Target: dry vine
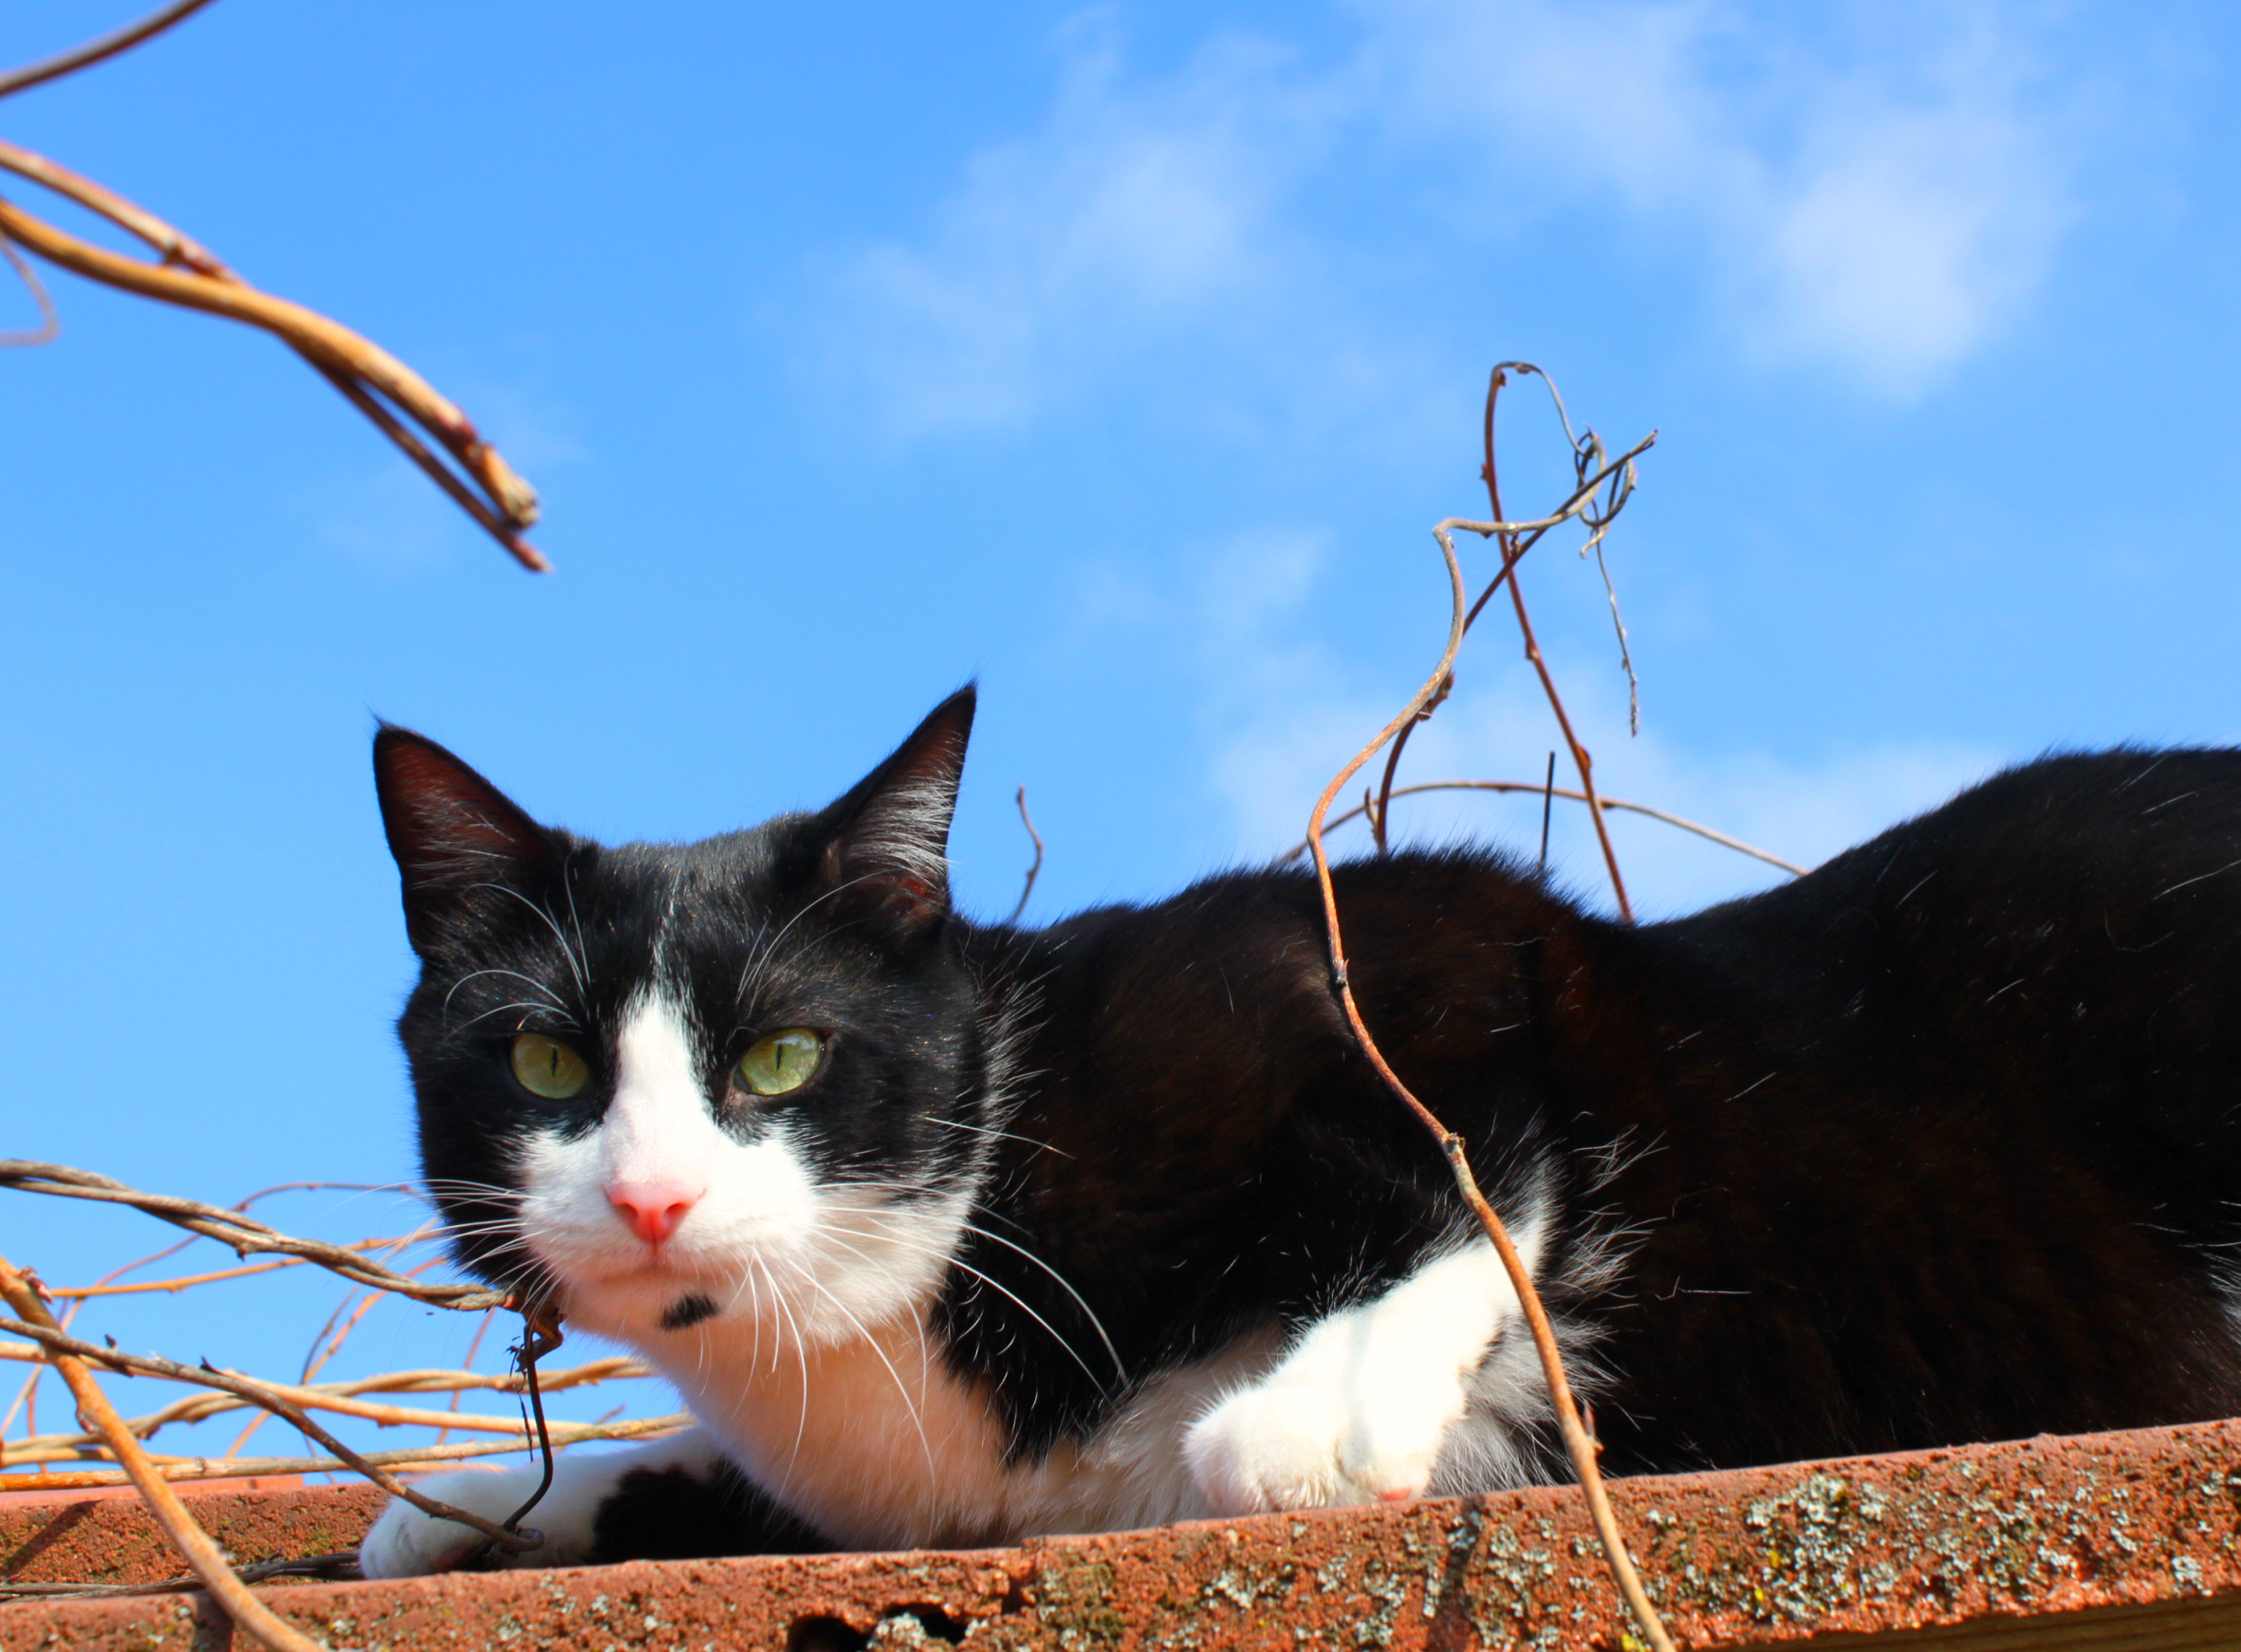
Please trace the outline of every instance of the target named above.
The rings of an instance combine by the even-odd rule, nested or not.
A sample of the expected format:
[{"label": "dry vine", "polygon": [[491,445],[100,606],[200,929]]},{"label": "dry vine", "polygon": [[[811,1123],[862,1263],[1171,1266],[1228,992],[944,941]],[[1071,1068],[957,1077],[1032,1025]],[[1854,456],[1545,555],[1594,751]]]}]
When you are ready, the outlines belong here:
[{"label": "dry vine", "polygon": [[[582,1440],[638,1439],[689,1425],[683,1415],[595,1423],[546,1423],[542,1396],[651,1374],[638,1360],[611,1356],[560,1371],[538,1372],[536,1359],[559,1345],[557,1321],[543,1305],[469,1283],[431,1283],[387,1266],[374,1257],[432,1237],[435,1230],[342,1246],[288,1234],[235,1208],[142,1192],[90,1173],[49,1163],[0,1160],[0,1188],[128,1206],[188,1231],[190,1237],[120,1269],[91,1286],[53,1289],[0,1259],[0,1360],[31,1364],[32,1374],[0,1423],[1,1434],[23,1414],[25,1434],[0,1440],[0,1492],[57,1492],[122,1484],[134,1486],[194,1573],[193,1579],[134,1590],[84,1586],[0,1584],[0,1596],[171,1591],[204,1587],[243,1629],[265,1645],[294,1652],[313,1644],[264,1609],[177,1499],[175,1482],[343,1471],[357,1474],[428,1513],[478,1530],[489,1547],[519,1551],[539,1546],[541,1535],[520,1524],[535,1498],[504,1522],[493,1522],[421,1494],[396,1472],[542,1448],[549,1476],[552,1448]],[[525,1339],[517,1375],[435,1368],[386,1372],[338,1383],[272,1383],[207,1364],[191,1365],[72,1335],[69,1323],[87,1304],[134,1294],[171,1293],[304,1265],[323,1268],[368,1293],[352,1313],[338,1309],[306,1372],[332,1357],[373,1302],[392,1296],[485,1316],[500,1307],[524,1314]],[[282,1419],[324,1455],[244,1457],[247,1430],[221,1457],[169,1456],[149,1448],[158,1432],[241,1409]],[[315,1413],[435,1432],[436,1443],[383,1452],[357,1452],[318,1422]],[[96,1370],[182,1384],[197,1391],[139,1416],[120,1416],[94,1380]],[[223,1244],[247,1265],[120,1284],[123,1275],[174,1254],[199,1236]],[[49,1367],[61,1374],[77,1404],[79,1428],[43,1435],[36,1425],[37,1379]],[[352,1556],[324,1554],[254,1568],[258,1580],[305,1574],[348,1575]],[[523,1418],[456,1409],[460,1395],[476,1390],[527,1398],[536,1415]],[[400,1405],[366,1396],[451,1394],[451,1410]],[[502,1438],[473,1443],[445,1444],[452,1430]]]},{"label": "dry vine", "polygon": [[[159,255],[157,264],[124,256],[68,233],[0,197],[0,253],[23,279],[39,306],[44,325],[35,333],[0,335],[0,344],[42,343],[54,337],[59,327],[51,302],[22,252],[28,251],[89,279],[146,297],[233,319],[271,333],[296,351],[520,563],[533,571],[549,571],[549,561],[521,535],[539,516],[536,492],[481,436],[465,414],[398,359],[364,338],[307,307],[256,289],[192,238],[109,189],[29,150],[0,140],[0,168],[64,196],[137,237]],[[137,24],[83,47],[0,76],[0,99],[114,56],[186,18],[209,0],[181,0]],[[456,464],[448,466],[406,420],[427,434]]]},{"label": "dry vine", "polygon": [[[1598,1448],[1573,1400],[1554,1333],[1527,1267],[1471,1169],[1466,1140],[1447,1128],[1390,1067],[1361,1016],[1350,980],[1338,905],[1324,840],[1330,807],[1353,776],[1390,742],[1393,746],[1378,796],[1357,811],[1369,817],[1380,854],[1388,848],[1385,826],[1400,749],[1417,724],[1429,718],[1453,691],[1455,660],[1468,629],[1495,591],[1507,582],[1527,657],[1535,669],[1582,781],[1579,794],[1591,812],[1621,915],[1631,922],[1631,907],[1604,820],[1606,802],[1595,791],[1590,755],[1578,738],[1535,636],[1518,584],[1518,562],[1547,532],[1568,521],[1582,521],[1601,565],[1602,540],[1636,486],[1635,459],[1657,440],[1655,432],[1613,460],[1592,428],[1576,436],[1554,384],[1530,362],[1503,362],[1491,375],[1485,413],[1483,470],[1493,520],[1446,519],[1432,529],[1449,575],[1453,606],[1448,640],[1434,673],[1405,707],[1332,778],[1318,799],[1309,819],[1306,846],[1312,855],[1322,897],[1334,991],[1360,1046],[1386,1086],[1407,1106],[1439,1145],[1460,1192],[1494,1248],[1520,1301],[1540,1359],[1550,1401],[1617,1585],[1654,1652],[1673,1652],[1673,1645],[1632,1564],[1596,1464]],[[1504,521],[1495,464],[1495,404],[1510,372],[1538,375],[1547,384],[1572,452],[1575,487],[1555,511],[1540,519]],[[1452,535],[1472,531],[1499,545],[1502,567],[1472,603]],[[1634,674],[1614,590],[1611,604],[1631,685]],[[1483,783],[1494,789],[1514,783]]]}]

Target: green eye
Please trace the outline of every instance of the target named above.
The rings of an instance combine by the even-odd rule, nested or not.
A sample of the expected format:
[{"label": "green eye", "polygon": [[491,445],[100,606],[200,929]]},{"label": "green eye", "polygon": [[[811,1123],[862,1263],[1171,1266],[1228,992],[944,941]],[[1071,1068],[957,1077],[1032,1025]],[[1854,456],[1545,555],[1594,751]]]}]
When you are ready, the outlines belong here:
[{"label": "green eye", "polygon": [[794,1029],[774,1033],[757,1042],[738,1062],[735,1069],[739,1084],[755,1095],[773,1096],[795,1090],[811,1077],[823,1057],[823,1038],[809,1030]]},{"label": "green eye", "polygon": [[585,1088],[590,1073],[583,1059],[565,1045],[546,1036],[526,1033],[515,1036],[511,1048],[511,1067],[521,1085],[539,1097],[556,1100],[570,1099]]}]

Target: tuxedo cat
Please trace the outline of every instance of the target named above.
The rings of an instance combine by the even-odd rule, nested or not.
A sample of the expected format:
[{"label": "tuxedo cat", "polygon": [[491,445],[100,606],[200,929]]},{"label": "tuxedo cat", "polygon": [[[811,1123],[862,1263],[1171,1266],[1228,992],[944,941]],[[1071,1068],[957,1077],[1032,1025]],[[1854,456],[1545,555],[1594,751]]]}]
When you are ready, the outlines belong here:
[{"label": "tuxedo cat", "polygon": [[[1158,904],[1095,909],[1039,932],[970,922],[951,909],[944,851],[974,704],[966,689],[832,806],[696,844],[603,846],[535,822],[443,748],[394,727],[376,737],[376,778],[422,977],[403,1014],[426,1172],[466,1268],[551,1294],[573,1327],[635,1347],[678,1388],[700,1426],[640,1449],[564,1457],[527,1565],[840,1547],[950,1546],[1567,1478],[1517,1300],[1434,1145],[1370,1071],[1334,1002],[1314,880],[1291,869],[1228,872]],[[1391,1064],[1454,1130],[1529,1262],[1617,1475],[1712,1467],[2226,1416],[2241,1406],[2241,752],[2116,751],[2016,768],[1785,886],[1677,920],[1631,928],[1586,914],[1523,864],[1482,847],[1396,853],[1335,868],[1356,993]],[[474,1533],[397,1503],[364,1542],[371,1576],[445,1569],[477,1549]],[[433,1494],[503,1518],[535,1476],[440,1476]]]}]

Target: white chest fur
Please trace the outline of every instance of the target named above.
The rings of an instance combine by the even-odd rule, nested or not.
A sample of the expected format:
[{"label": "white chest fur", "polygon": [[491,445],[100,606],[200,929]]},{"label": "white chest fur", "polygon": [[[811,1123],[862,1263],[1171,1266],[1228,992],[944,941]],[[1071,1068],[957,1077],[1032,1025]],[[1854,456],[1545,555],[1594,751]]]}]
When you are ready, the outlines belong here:
[{"label": "white chest fur", "polygon": [[836,1347],[779,1346],[750,1325],[713,1323],[649,1351],[702,1420],[751,1476],[792,1510],[853,1547],[989,1544],[1036,1532],[1114,1530],[1218,1513],[1196,1488],[1182,1447],[1189,1429],[1227,1394],[1252,1383],[1276,1364],[1280,1348],[1273,1335],[1234,1346],[1219,1358],[1176,1368],[1147,1383],[1113,1420],[1085,1441],[1062,1444],[1040,1461],[1006,1460],[1006,1434],[980,1389],[950,1373],[915,1320]]}]

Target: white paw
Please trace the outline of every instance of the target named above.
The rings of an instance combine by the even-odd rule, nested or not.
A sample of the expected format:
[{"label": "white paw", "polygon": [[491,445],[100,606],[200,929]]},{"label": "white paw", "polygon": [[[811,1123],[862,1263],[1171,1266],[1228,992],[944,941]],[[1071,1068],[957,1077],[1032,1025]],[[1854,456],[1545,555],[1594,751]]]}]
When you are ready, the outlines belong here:
[{"label": "white paw", "polygon": [[[393,1499],[361,1544],[360,1564],[367,1578],[394,1578],[449,1571],[466,1561],[484,1544],[485,1534],[458,1523],[433,1517],[402,1499]],[[496,1523],[504,1521],[527,1500],[541,1477],[540,1468],[496,1472],[462,1471],[416,1480],[413,1488],[435,1500],[450,1504]],[[522,1522],[546,1533],[545,1546],[515,1555],[495,1551],[501,1565],[544,1567],[570,1564],[589,1553],[591,1530],[568,1531],[565,1512],[552,1508],[549,1496]]]},{"label": "white paw", "polygon": [[1337,1386],[1279,1382],[1249,1388],[1222,1401],[1190,1429],[1184,1446],[1186,1461],[1201,1495],[1217,1516],[1341,1506],[1419,1496],[1430,1484],[1443,1431],[1463,1410],[1460,1384],[1442,1385],[1437,1390],[1367,1396]]}]

